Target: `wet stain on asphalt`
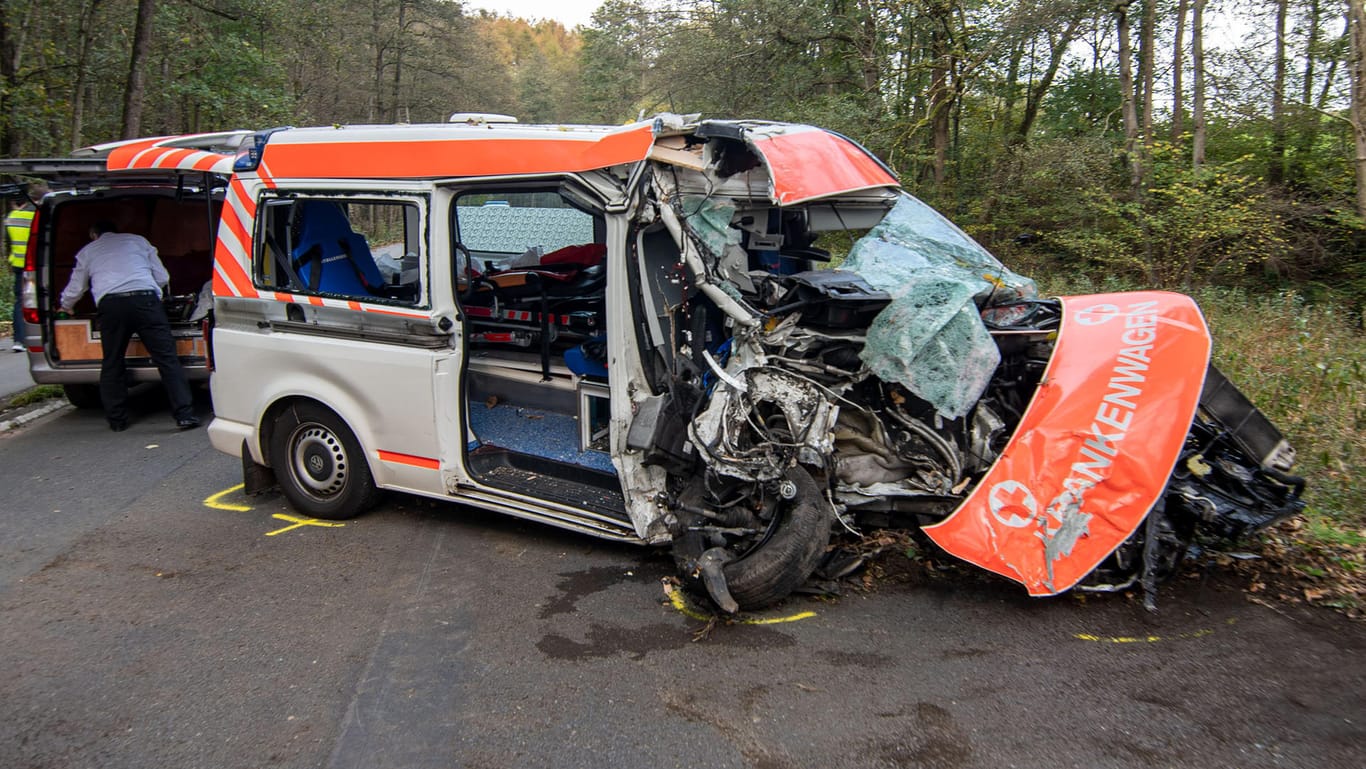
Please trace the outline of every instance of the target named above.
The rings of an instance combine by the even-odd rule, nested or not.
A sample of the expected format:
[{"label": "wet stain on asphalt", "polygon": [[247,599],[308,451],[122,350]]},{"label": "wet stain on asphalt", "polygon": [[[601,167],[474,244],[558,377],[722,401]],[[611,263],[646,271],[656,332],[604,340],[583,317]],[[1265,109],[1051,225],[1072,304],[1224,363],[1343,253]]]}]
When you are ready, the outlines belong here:
[{"label": "wet stain on asphalt", "polygon": [[622,567],[595,567],[586,570],[562,573],[557,587],[563,592],[544,603],[538,615],[542,620],[558,615],[572,612],[580,599],[625,582],[656,582],[658,578],[651,574],[645,574],[642,569],[634,569]]},{"label": "wet stain on asphalt", "polygon": [[[972,752],[968,738],[949,711],[942,707],[929,702],[919,702],[914,707],[912,723],[908,725],[905,738],[893,743],[884,743],[879,746],[880,756],[884,762],[892,766],[919,769],[958,769],[970,765]],[[903,710],[895,714],[878,714],[903,716],[907,715]]]},{"label": "wet stain on asphalt", "polygon": [[698,702],[693,693],[663,691],[662,698],[666,709],[692,722],[710,726],[722,735],[744,758],[747,766],[753,769],[790,769],[794,764],[781,746],[769,744],[744,725],[751,720],[754,706],[767,691],[767,687],[758,687],[742,695],[746,718],[735,718],[722,711]]},{"label": "wet stain on asphalt", "polygon": [[[594,623],[589,628],[586,641],[580,642],[559,634],[546,634],[537,644],[537,648],[550,659],[580,661],[623,654],[635,659],[642,659],[651,652],[675,650],[687,647],[695,642],[691,633],[674,625],[659,623],[637,628],[625,628]],[[783,633],[768,628],[748,626],[738,626],[712,632],[707,641],[708,644],[757,650],[769,650],[794,646],[795,640]]]},{"label": "wet stain on asphalt", "polygon": [[895,660],[888,656],[870,652],[853,652],[841,650],[825,651],[821,657],[834,666],[843,667],[858,667],[872,669],[881,669],[895,664]]},{"label": "wet stain on asphalt", "polygon": [[1175,698],[1162,693],[1138,692],[1129,696],[1133,701],[1155,706],[1160,708],[1182,712],[1186,712],[1187,710],[1182,702]]},{"label": "wet stain on asphalt", "polygon": [[1127,763],[1136,761],[1139,765],[1150,766],[1161,766],[1170,764],[1169,757],[1157,750],[1143,746],[1130,739],[1118,739],[1101,746],[1104,753]]}]

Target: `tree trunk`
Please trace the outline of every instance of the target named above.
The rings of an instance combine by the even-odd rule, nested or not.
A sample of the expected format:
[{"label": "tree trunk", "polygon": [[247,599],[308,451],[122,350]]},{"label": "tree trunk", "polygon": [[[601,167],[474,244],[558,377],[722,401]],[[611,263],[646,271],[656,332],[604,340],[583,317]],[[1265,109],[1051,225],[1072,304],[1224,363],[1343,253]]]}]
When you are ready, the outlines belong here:
[{"label": "tree trunk", "polygon": [[155,0],[139,0],[134,32],[133,47],[130,59],[129,74],[126,86],[123,110],[122,137],[127,139],[139,137],[141,130],[141,120],[145,89],[144,70],[150,47],[155,6]]},{"label": "tree trunk", "polygon": [[[1320,110],[1326,110],[1332,87],[1335,82],[1339,60],[1339,56],[1332,56],[1329,61],[1329,68],[1324,77],[1315,106]],[[1340,39],[1350,41],[1350,37],[1352,24],[1350,13],[1344,16],[1345,26]],[[1350,60],[1350,42],[1349,42],[1349,58]]]},{"label": "tree trunk", "polygon": [[1286,159],[1285,92],[1286,60],[1285,55],[1285,37],[1288,0],[1277,0],[1275,29],[1273,90],[1271,111],[1272,127],[1272,137],[1271,156],[1268,167],[1267,179],[1270,184],[1279,185],[1285,181]]},{"label": "tree trunk", "polygon": [[1183,77],[1184,27],[1188,9],[1188,0],[1178,0],[1174,37],[1172,64],[1172,103],[1171,140],[1175,143],[1181,140],[1183,131],[1184,109]]},{"label": "tree trunk", "polygon": [[1351,87],[1351,122],[1354,130],[1357,215],[1366,221],[1366,11],[1363,7],[1363,0],[1349,0],[1349,25],[1352,60],[1350,69]]},{"label": "tree trunk", "polygon": [[398,7],[397,32],[395,43],[395,61],[391,100],[394,113],[393,122],[398,122],[401,102],[401,87],[403,54],[406,43],[406,33],[405,18],[408,4],[408,0],[399,0]]},{"label": "tree trunk", "polygon": [[936,56],[932,69],[929,106],[932,130],[933,163],[932,170],[933,179],[936,185],[942,185],[947,179],[947,158],[950,141],[951,93],[949,82],[949,67],[945,56]]},{"label": "tree trunk", "polygon": [[[1192,38],[1193,96],[1192,119],[1193,125],[1192,164],[1195,170],[1202,168],[1205,163],[1206,128],[1205,123],[1205,81],[1203,39],[1203,12],[1205,0],[1192,0],[1193,4],[1191,33]],[[1361,0],[1350,0],[1357,3]]]},{"label": "tree trunk", "polygon": [[[1305,51],[1305,62],[1302,80],[1301,106],[1298,111],[1304,116],[1299,122],[1299,126],[1296,155],[1301,158],[1307,157],[1317,136],[1321,122],[1320,116],[1313,111],[1316,58],[1318,52],[1321,21],[1320,0],[1310,0],[1308,11]],[[1299,175],[1302,161],[1296,163],[1295,176]]]},{"label": "tree trunk", "polygon": [[382,25],[383,15],[380,0],[373,0],[371,7],[371,32],[374,48],[372,99],[371,115],[374,122],[379,123],[386,122],[386,111],[383,101],[384,88],[383,77],[385,66],[384,61],[386,46],[382,36]]},{"label": "tree trunk", "polygon": [[1140,28],[1139,50],[1140,54],[1140,78],[1142,85],[1142,135],[1145,152],[1151,148],[1153,141],[1153,99],[1155,51],[1156,0],[1143,0],[1143,16]]},{"label": "tree trunk", "polygon": [[36,2],[30,2],[25,5],[22,18],[12,25],[9,21],[11,10],[0,3],[0,155],[13,156],[19,153],[21,137],[15,127],[13,109],[9,96],[16,88],[27,36]]},{"label": "tree trunk", "polygon": [[1074,17],[1057,39],[1050,41],[1050,57],[1048,66],[1039,81],[1028,91],[1024,115],[1016,134],[1017,143],[1026,143],[1029,135],[1047,91],[1055,77],[1066,52],[1074,39],[1081,22],[1081,17]]},{"label": "tree trunk", "polygon": [[865,108],[869,111],[868,118],[873,119],[880,118],[884,112],[881,88],[882,80],[882,59],[881,43],[883,36],[878,24],[875,9],[869,7],[869,2],[860,3],[861,25],[862,34],[858,36],[856,47],[860,60],[860,70],[863,81],[863,93],[865,100]]},{"label": "tree trunk", "polygon": [[936,15],[932,21],[931,44],[931,78],[928,97],[928,110],[932,133],[932,177],[936,185],[941,185],[947,180],[947,161],[951,137],[951,126],[953,91],[951,82],[952,46],[948,27],[952,22],[949,8],[936,4],[932,9]]},{"label": "tree trunk", "polygon": [[1320,28],[1320,0],[1310,0],[1309,7],[1309,16],[1307,20],[1307,36],[1305,48],[1305,64],[1302,85],[1302,100],[1305,105],[1312,105],[1314,96],[1315,58],[1318,52],[1318,43]]},{"label": "tree trunk", "polygon": [[93,20],[102,0],[91,0],[83,6],[78,19],[77,42],[78,47],[72,91],[72,110],[70,126],[72,149],[83,146],[83,131],[85,100],[89,82],[89,55],[95,39]]},{"label": "tree trunk", "polygon": [[1005,90],[1001,121],[1007,141],[1019,139],[1019,132],[1011,130],[1014,109],[1018,98],[1019,85],[1018,81],[1019,69],[1023,56],[1026,44],[1025,40],[1021,40],[1012,48],[1008,64],[1006,76],[1003,86]]},{"label": "tree trunk", "polygon": [[1137,149],[1139,128],[1135,100],[1135,87],[1132,69],[1132,54],[1130,40],[1130,29],[1128,16],[1129,2],[1120,2],[1113,7],[1116,19],[1119,54],[1120,83],[1123,119],[1125,130],[1125,155],[1130,167],[1130,176],[1131,188],[1136,196],[1141,189],[1143,174],[1142,162]]}]

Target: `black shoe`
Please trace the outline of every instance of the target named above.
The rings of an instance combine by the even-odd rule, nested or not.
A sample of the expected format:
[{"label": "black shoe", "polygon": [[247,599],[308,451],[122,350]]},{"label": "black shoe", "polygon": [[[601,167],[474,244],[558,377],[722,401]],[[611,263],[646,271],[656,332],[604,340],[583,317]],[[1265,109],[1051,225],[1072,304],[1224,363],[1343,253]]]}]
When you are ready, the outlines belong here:
[{"label": "black shoe", "polygon": [[191,416],[192,417],[181,418],[176,421],[176,425],[179,430],[187,430],[196,428],[200,426],[200,421],[198,418]]},{"label": "black shoe", "polygon": [[120,432],[125,431],[128,427],[128,423],[125,421],[120,421],[110,420],[108,424],[112,432]]}]

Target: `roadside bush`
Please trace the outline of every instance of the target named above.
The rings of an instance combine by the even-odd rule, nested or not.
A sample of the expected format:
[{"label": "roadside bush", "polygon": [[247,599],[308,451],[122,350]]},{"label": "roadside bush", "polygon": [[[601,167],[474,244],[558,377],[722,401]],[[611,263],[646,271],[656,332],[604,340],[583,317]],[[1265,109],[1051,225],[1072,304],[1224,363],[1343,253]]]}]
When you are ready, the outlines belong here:
[{"label": "roadside bush", "polygon": [[1294,291],[1259,298],[1238,290],[1210,288],[1195,294],[1206,314],[1215,338],[1214,360],[1282,430],[1298,450],[1299,472],[1307,478],[1310,522],[1330,521],[1343,530],[1357,530],[1366,525],[1366,484],[1362,468],[1366,466],[1366,340],[1347,313],[1330,303],[1307,303]]},{"label": "roadside bush", "polygon": [[14,303],[13,284],[13,271],[6,265],[0,271],[0,337],[8,338],[11,333],[13,307]]},{"label": "roadside bush", "polygon": [[1288,245],[1283,224],[1254,178],[1237,172],[1238,160],[1193,170],[1177,148],[1165,143],[1152,147],[1146,187],[1137,201],[1096,187],[1085,190],[1076,199],[1080,211],[1099,226],[1071,228],[1056,232],[1050,242],[1076,257],[1113,269],[1154,286],[1187,288],[1241,280],[1248,267],[1282,256]]}]

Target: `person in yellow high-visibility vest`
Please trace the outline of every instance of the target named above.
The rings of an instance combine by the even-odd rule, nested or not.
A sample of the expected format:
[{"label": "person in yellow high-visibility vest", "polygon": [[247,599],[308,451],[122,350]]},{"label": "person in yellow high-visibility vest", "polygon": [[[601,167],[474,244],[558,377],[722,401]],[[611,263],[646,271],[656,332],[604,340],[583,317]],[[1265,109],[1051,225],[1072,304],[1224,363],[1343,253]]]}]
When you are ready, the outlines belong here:
[{"label": "person in yellow high-visibility vest", "polygon": [[14,299],[13,314],[13,337],[12,352],[24,352],[24,326],[22,308],[23,277],[26,260],[30,230],[37,206],[49,191],[46,185],[40,182],[28,184],[27,192],[28,200],[20,203],[10,212],[4,221],[5,236],[7,244],[7,254],[13,278]]}]

